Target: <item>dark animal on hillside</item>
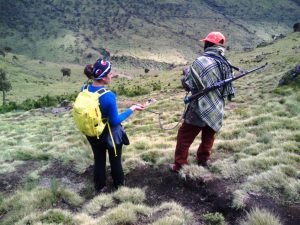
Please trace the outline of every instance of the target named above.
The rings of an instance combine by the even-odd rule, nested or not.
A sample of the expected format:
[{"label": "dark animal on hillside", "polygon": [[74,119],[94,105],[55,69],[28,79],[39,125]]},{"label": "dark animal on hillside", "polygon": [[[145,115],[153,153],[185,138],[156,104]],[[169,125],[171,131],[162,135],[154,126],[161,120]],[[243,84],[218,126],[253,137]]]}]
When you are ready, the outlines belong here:
[{"label": "dark animal on hillside", "polygon": [[12,50],[12,48],[10,47],[4,47],[4,51],[9,52],[13,51]]},{"label": "dark animal on hillside", "polygon": [[300,32],[300,23],[295,23],[293,27],[295,33],[296,32]]},{"label": "dark animal on hillside", "polygon": [[66,77],[70,77],[71,73],[71,69],[69,68],[62,68],[61,70],[63,77],[68,76]]}]

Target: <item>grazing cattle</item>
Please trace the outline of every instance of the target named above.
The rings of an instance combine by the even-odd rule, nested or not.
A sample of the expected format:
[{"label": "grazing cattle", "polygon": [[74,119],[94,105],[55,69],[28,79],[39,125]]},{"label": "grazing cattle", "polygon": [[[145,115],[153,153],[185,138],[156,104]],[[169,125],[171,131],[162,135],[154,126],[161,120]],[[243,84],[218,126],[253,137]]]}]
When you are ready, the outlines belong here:
[{"label": "grazing cattle", "polygon": [[70,77],[71,73],[71,69],[69,68],[62,68],[61,70],[63,77],[68,76],[66,77]]}]

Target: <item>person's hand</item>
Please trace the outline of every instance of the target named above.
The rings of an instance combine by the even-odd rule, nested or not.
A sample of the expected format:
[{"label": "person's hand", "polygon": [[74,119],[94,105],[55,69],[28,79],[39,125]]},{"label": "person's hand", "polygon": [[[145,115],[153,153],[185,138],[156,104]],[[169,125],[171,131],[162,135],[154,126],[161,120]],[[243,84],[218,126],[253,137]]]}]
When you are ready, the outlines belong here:
[{"label": "person's hand", "polygon": [[180,75],[185,76],[188,74],[189,70],[188,66],[186,69],[185,67],[182,71],[182,74]]},{"label": "person's hand", "polygon": [[135,104],[133,105],[129,108],[133,111],[137,110],[140,111],[144,110],[145,109],[144,105],[140,104]]}]

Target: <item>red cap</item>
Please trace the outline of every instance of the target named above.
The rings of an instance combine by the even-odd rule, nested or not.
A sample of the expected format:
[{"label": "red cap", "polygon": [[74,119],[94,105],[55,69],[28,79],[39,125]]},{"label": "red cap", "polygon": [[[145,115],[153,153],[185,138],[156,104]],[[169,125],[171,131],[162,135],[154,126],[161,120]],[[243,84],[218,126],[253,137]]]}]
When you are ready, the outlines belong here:
[{"label": "red cap", "polygon": [[222,33],[218,32],[210,32],[205,38],[200,40],[201,41],[206,41],[216,44],[220,44],[224,45],[225,43],[225,37]]}]

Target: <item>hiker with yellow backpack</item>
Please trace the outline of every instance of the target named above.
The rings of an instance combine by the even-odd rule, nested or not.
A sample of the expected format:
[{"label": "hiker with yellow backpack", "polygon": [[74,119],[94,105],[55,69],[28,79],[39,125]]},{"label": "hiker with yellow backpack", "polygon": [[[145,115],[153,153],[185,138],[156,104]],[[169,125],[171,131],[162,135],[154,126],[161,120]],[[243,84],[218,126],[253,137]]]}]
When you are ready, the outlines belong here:
[{"label": "hiker with yellow backpack", "polygon": [[135,104],[130,107],[119,114],[117,105],[116,96],[112,91],[108,90],[105,86],[111,82],[112,76],[112,67],[110,62],[99,58],[94,65],[90,64],[85,67],[84,73],[88,78],[93,80],[92,85],[84,85],[76,99],[73,108],[73,115],[75,123],[81,132],[86,135],[94,154],[94,184],[96,192],[100,192],[106,190],[106,151],[108,151],[111,170],[111,175],[113,179],[114,186],[116,189],[120,186],[124,185],[124,176],[121,159],[123,144],[128,145],[129,141],[127,136],[121,124],[125,120],[136,110],[143,110],[144,106],[140,104]]}]

